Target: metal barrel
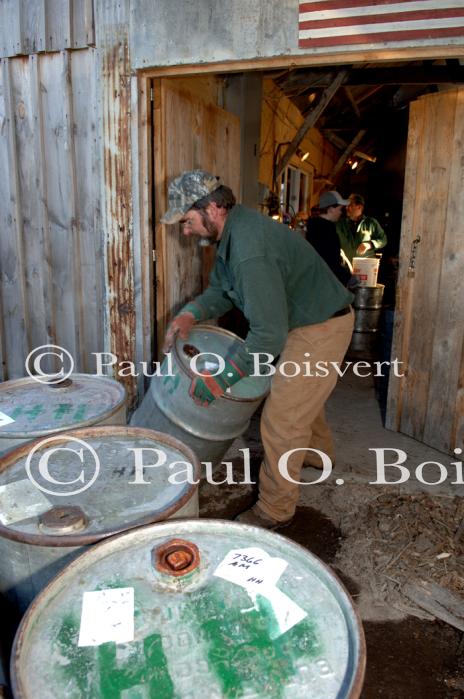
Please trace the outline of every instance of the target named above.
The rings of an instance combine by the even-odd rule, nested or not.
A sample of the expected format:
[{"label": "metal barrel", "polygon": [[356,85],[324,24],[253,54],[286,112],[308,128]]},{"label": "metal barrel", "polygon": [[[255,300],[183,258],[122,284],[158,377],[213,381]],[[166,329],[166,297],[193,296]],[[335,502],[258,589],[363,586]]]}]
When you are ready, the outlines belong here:
[{"label": "metal barrel", "polygon": [[73,431],[23,445],[3,458],[0,468],[0,592],[5,596],[17,620],[35,596],[55,574],[87,547],[105,538],[142,525],[171,518],[198,516],[198,484],[200,465],[192,450],[172,437],[150,430],[128,427],[104,426]]},{"label": "metal barrel", "polygon": [[384,285],[378,283],[375,287],[359,286],[354,291],[355,298],[353,304],[355,315],[354,328],[352,337],[348,352],[352,354],[358,354],[361,356],[370,357],[375,350],[377,344],[379,324],[382,307],[382,300],[384,289]]},{"label": "metal barrel", "polygon": [[[7,659],[9,654],[6,647],[5,641],[0,637],[0,699],[6,699],[9,695],[8,690],[9,686],[8,673],[8,664]],[[5,623],[5,617],[6,611],[1,605],[0,608],[2,615],[2,625],[6,624]],[[0,606],[1,604],[1,599],[0,601]]]},{"label": "metal barrel", "polygon": [[77,373],[58,383],[44,383],[30,377],[0,383],[0,412],[12,420],[7,424],[2,424],[0,431],[0,455],[5,453],[22,444],[36,438],[92,425],[126,425],[126,392],[124,387],[113,379]]},{"label": "metal barrel", "polygon": [[[243,341],[232,333],[217,327],[200,324],[193,328],[187,340],[177,339],[170,354],[163,362],[159,376],[152,376],[147,394],[131,419],[132,425],[157,429],[176,436],[193,449],[201,461],[210,461],[214,464],[220,461],[232,442],[247,429],[251,417],[269,392],[271,378],[263,376],[251,376],[243,378],[221,397],[216,400],[207,408],[197,406],[188,394],[193,377],[204,369],[216,370],[218,365],[217,356],[224,358],[234,343]],[[196,369],[192,362],[195,357],[199,357]]]},{"label": "metal barrel", "polygon": [[365,646],[362,626],[347,592],[330,569],[313,554],[282,536],[263,529],[219,520],[194,520],[143,527],[93,547],[63,570],[31,605],[16,635],[11,666],[14,699],[53,699],[64,696],[76,699],[113,699],[117,697],[155,697],[159,699],[219,699],[239,697],[254,699],[354,699],[360,696],[365,666]]},{"label": "metal barrel", "polygon": [[9,665],[11,648],[14,638],[14,634],[17,628],[17,622],[13,627],[12,618],[7,600],[0,594],[0,617],[1,621],[0,630],[0,699],[11,699],[9,671]]}]

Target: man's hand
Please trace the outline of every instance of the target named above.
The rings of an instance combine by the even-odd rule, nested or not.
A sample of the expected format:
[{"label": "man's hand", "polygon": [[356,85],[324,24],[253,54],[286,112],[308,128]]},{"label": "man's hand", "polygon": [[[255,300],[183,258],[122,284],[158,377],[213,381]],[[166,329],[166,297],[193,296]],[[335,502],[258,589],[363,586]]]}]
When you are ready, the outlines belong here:
[{"label": "man's hand", "polygon": [[362,242],[358,247],[356,252],[358,253],[356,254],[362,255],[366,252],[372,247],[373,247],[371,243],[369,242]]},{"label": "man's hand", "polygon": [[162,349],[163,353],[167,353],[174,343],[177,333],[182,340],[187,340],[193,325],[197,322],[193,314],[189,312],[182,312],[172,320],[168,327]]},{"label": "man's hand", "polygon": [[190,396],[196,404],[205,407],[209,407],[210,404],[219,397],[224,394],[228,386],[221,376],[212,376],[211,373],[205,370],[201,375],[196,376],[192,381],[189,391]]},{"label": "man's hand", "polygon": [[203,407],[208,407],[215,400],[224,394],[228,388],[236,383],[242,378],[247,375],[247,371],[240,363],[234,351],[225,358],[225,367],[222,373],[215,376],[210,372],[205,369],[200,375],[196,375],[193,379],[189,390],[189,394],[195,403]]}]

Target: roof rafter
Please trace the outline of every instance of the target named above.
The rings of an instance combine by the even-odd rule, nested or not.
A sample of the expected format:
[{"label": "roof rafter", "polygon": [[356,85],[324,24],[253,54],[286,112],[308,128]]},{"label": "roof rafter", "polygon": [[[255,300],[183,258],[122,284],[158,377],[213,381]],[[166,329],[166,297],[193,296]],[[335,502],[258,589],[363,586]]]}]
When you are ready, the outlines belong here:
[{"label": "roof rafter", "polygon": [[347,71],[342,69],[337,75],[331,84],[324,91],[317,105],[308,113],[288,147],[288,148],[278,163],[275,172],[274,183],[278,178],[290,161],[307,132],[314,126],[329,103],[345,79]]}]

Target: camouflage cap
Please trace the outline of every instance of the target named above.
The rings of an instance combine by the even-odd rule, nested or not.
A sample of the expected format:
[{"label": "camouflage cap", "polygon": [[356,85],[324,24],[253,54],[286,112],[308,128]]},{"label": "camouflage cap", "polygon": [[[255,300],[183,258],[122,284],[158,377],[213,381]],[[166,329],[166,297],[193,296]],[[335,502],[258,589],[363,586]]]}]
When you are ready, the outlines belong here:
[{"label": "camouflage cap", "polygon": [[203,170],[193,170],[185,172],[170,182],[168,190],[168,199],[169,209],[161,219],[161,223],[170,224],[177,223],[193,205],[197,201],[208,195],[224,184],[221,179]]}]

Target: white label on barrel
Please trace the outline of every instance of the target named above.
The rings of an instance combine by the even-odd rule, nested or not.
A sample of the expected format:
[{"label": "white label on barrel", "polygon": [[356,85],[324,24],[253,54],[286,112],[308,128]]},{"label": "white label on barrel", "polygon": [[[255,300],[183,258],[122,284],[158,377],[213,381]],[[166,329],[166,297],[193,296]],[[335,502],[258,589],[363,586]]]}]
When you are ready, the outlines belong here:
[{"label": "white label on barrel", "polygon": [[257,594],[265,597],[272,607],[276,624],[269,628],[270,639],[278,638],[308,615],[286,595],[276,587],[277,582],[288,565],[288,562],[280,558],[273,557],[260,548],[251,547],[242,549],[231,550],[215,570],[214,575],[241,586],[245,588],[256,607]]},{"label": "white label on barrel", "polygon": [[0,486],[0,521],[3,525],[7,526],[32,517],[38,516],[51,509],[52,504],[46,497],[28,478],[24,479]]},{"label": "white label on barrel", "polygon": [[1,411],[0,412],[0,427],[13,423],[15,420]]},{"label": "white label on barrel", "polygon": [[250,587],[255,589],[275,585],[289,563],[281,558],[273,558],[262,549],[255,547],[231,550],[226,556],[215,571],[214,575],[235,583],[245,587]]},{"label": "white label on barrel", "polygon": [[78,647],[97,646],[107,642],[126,643],[134,640],[134,588],[118,588],[84,592],[83,596],[80,629]]}]

